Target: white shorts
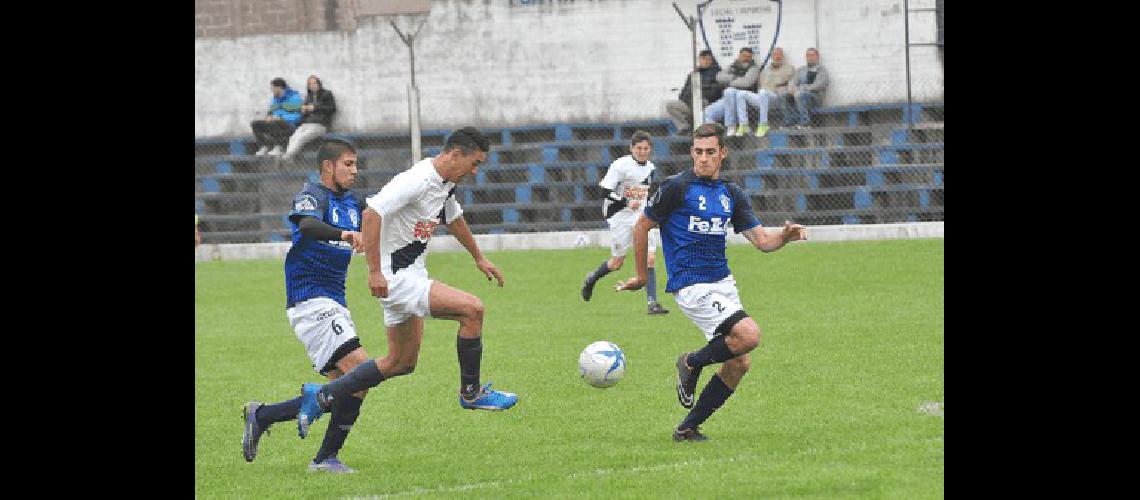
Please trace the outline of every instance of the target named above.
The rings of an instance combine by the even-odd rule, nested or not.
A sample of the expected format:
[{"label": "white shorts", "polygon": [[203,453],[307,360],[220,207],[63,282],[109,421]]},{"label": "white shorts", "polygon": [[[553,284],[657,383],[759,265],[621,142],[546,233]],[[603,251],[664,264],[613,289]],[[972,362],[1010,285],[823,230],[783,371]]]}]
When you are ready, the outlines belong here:
[{"label": "white shorts", "polygon": [[[626,255],[632,246],[632,232],[636,219],[628,223],[624,220],[620,220],[615,221],[616,217],[606,221],[609,223],[611,232],[611,255],[614,257],[621,257]],[[659,243],[660,239],[658,228],[651,228],[648,234],[648,254],[654,254]]]},{"label": "white shorts", "polygon": [[699,283],[687,286],[674,293],[676,303],[684,314],[705,334],[707,340],[711,340],[719,334],[716,330],[725,320],[742,310],[734,276],[730,275],[715,283]]},{"label": "white shorts", "polygon": [[422,317],[430,317],[429,293],[433,281],[424,274],[408,272],[398,272],[391,276],[386,276],[389,293],[388,298],[379,298],[384,314],[384,324],[388,327],[395,326],[404,322],[413,316]]},{"label": "white shorts", "polygon": [[[312,362],[314,370],[323,375],[322,371],[339,348],[357,337],[355,326],[351,318],[349,310],[334,300],[326,297],[318,297],[297,303],[286,311],[288,319],[298,339],[302,342]],[[359,344],[358,340],[354,343]]]}]

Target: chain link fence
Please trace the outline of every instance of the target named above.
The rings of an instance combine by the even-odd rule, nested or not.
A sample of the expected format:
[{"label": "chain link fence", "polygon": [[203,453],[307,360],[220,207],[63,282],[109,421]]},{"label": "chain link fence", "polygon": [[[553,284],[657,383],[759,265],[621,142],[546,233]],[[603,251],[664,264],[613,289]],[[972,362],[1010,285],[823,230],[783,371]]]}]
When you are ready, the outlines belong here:
[{"label": "chain link fence", "polygon": [[[768,118],[772,128],[765,137],[745,136],[726,138],[730,152],[721,175],[745,188],[762,223],[776,226],[786,219],[809,225],[875,223],[944,220],[944,109],[941,102],[914,102],[909,110],[904,102],[820,108],[809,128],[780,127],[781,113],[773,108]],[[474,233],[586,230],[607,228],[602,216],[603,191],[597,184],[612,161],[629,153],[629,139],[637,129],[653,134],[651,160],[662,178],[692,168],[691,138],[678,132],[670,119],[655,121],[482,128],[493,144],[486,166],[461,182],[457,194]],[[289,237],[288,212],[292,197],[306,181],[317,182],[316,140],[291,162],[270,155],[256,156],[257,143],[252,137],[195,141],[195,199],[204,243],[286,241]],[[368,196],[379,191],[388,180],[412,164],[409,133],[405,131],[344,134],[358,145],[361,162],[355,190]],[[421,133],[424,155],[437,155],[449,130],[431,130]]]},{"label": "chain link fence", "polygon": [[[721,175],[744,188],[764,226],[779,226],[787,219],[807,225],[944,221],[944,115],[942,81],[912,81],[914,102],[882,96],[899,95],[898,86],[907,84],[901,75],[891,75],[878,84],[841,90],[862,104],[832,105],[826,99],[813,115],[810,128],[786,127],[779,105],[770,108],[768,121],[771,128],[763,138],[750,134],[726,139],[730,153]],[[652,134],[652,158],[660,179],[692,168],[690,136],[679,132],[660,102],[627,104],[660,108],[659,119],[613,122],[526,124],[480,128],[491,139],[492,149],[485,167],[462,181],[456,193],[474,234],[606,229],[602,208],[603,192],[598,184],[612,161],[629,153],[629,139],[637,129]],[[289,241],[288,213],[292,197],[306,181],[318,182],[316,153],[320,140],[309,143],[291,162],[274,155],[256,155],[258,144],[252,133],[245,136],[195,139],[195,202],[204,244]],[[367,196],[378,192],[391,178],[413,164],[410,135],[406,128],[349,133],[334,128],[331,132],[356,142],[361,162],[355,190]],[[438,154],[449,130],[425,130],[420,134],[424,156]],[[684,74],[661,84],[675,96]],[[832,70],[832,90],[843,85],[843,76]],[[756,130],[756,109],[749,108],[749,131]],[[442,61],[418,60],[416,64],[431,65]],[[423,94],[421,102],[434,98]]]}]

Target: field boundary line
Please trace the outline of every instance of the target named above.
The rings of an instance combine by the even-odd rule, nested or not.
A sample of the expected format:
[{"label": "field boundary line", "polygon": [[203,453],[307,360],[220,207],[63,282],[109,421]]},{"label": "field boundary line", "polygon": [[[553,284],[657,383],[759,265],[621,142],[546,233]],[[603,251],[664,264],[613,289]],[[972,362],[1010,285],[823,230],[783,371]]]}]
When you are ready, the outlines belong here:
[{"label": "field boundary line", "polygon": [[[609,247],[611,242],[609,230],[578,231],[475,235],[476,241],[484,252],[511,250],[567,249],[586,247]],[[818,242],[940,238],[944,238],[944,221],[907,223],[807,226],[810,240],[806,243]],[[287,242],[269,243],[221,244],[204,244],[197,247],[195,261],[269,259],[284,259],[291,244]],[[451,236],[436,236],[429,241],[428,249],[433,252],[464,251],[463,247]],[[747,240],[740,234],[731,234],[728,239],[730,244],[747,244]],[[780,227],[773,225],[769,229]]]}]

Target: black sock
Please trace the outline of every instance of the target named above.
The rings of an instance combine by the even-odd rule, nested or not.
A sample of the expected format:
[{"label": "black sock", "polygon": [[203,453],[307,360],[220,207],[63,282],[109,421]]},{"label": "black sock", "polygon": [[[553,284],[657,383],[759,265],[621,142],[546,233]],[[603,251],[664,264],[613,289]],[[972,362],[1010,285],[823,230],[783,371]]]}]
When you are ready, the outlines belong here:
[{"label": "black sock", "polygon": [[262,428],[267,427],[273,423],[291,420],[296,418],[300,410],[301,404],[301,396],[291,400],[262,406],[257,411],[255,417]]},{"label": "black sock", "polygon": [[701,349],[689,355],[687,361],[690,369],[697,370],[711,364],[723,362],[733,358],[734,356],[726,344],[724,335],[720,335],[709,341],[707,345]]},{"label": "black sock", "polygon": [[354,393],[376,386],[385,379],[374,360],[368,360],[341,377],[325,385],[321,390],[324,394],[333,396],[334,400],[338,398],[345,398]]},{"label": "black sock", "polygon": [[358,418],[363,400],[354,396],[337,398],[333,399],[330,421],[320,448],[313,462],[319,463],[331,456],[335,456],[343,445],[354,423]]},{"label": "black sock", "polygon": [[655,267],[648,267],[648,273],[647,292],[648,302],[651,304],[657,302],[656,287],[656,282]]},{"label": "black sock", "polygon": [[481,337],[471,338],[457,337],[457,353],[459,362],[461,381],[461,390],[464,394],[469,395],[473,394],[479,389],[480,377],[480,368],[482,348]]},{"label": "black sock", "polygon": [[595,281],[603,277],[611,272],[608,266],[608,260],[602,263],[599,268],[591,273],[592,279]]},{"label": "black sock", "polygon": [[724,383],[719,374],[715,374],[706,385],[693,408],[677,428],[680,429],[691,428],[695,429],[706,421],[717,409],[721,407],[728,397],[735,392]]}]

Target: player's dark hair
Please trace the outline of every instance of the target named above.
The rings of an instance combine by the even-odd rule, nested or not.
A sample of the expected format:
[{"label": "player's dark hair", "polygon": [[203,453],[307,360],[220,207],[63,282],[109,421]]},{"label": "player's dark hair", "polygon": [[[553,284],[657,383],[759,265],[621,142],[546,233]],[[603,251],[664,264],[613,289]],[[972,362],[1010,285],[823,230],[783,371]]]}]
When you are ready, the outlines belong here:
[{"label": "player's dark hair", "polygon": [[630,146],[632,147],[637,144],[644,141],[650,141],[652,136],[647,132],[642,130],[638,130],[633,133],[631,139]]},{"label": "player's dark hair", "polygon": [[818,55],[817,56],[819,55],[819,50],[813,47],[812,48],[808,48],[805,52],[814,52]]},{"label": "player's dark hair", "polygon": [[751,54],[753,53],[753,50],[749,47],[743,47],[740,51],[740,53],[747,52]]},{"label": "player's dark hair", "polygon": [[443,148],[443,152],[447,152],[454,148],[458,148],[465,155],[471,155],[477,148],[485,153],[489,152],[490,146],[489,140],[484,134],[474,127],[468,126],[453,131],[447,138]]},{"label": "player's dark hair", "polygon": [[699,53],[699,57],[708,56],[712,56],[713,54],[711,50],[701,50]]},{"label": "player's dark hair", "polygon": [[278,78],[274,78],[271,82],[271,85],[276,87],[283,88],[281,89],[287,88],[287,84],[283,78],[277,77]]},{"label": "player's dark hair", "polygon": [[693,134],[693,139],[711,137],[717,137],[718,141],[718,147],[723,147],[725,140],[725,136],[726,130],[724,126],[716,122],[709,122],[701,125],[694,129]]},{"label": "player's dark hair", "polygon": [[323,162],[327,160],[335,164],[342,154],[350,152],[356,154],[357,152],[355,147],[350,141],[339,138],[326,138],[324,142],[321,146],[318,152],[318,165],[323,165]]}]

